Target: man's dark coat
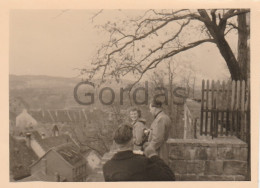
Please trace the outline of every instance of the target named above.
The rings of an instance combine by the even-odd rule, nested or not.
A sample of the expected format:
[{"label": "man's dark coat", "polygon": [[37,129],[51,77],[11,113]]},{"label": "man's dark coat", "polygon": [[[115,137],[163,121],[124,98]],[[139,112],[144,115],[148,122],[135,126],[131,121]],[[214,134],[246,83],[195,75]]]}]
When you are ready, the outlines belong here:
[{"label": "man's dark coat", "polygon": [[116,153],[112,158],[112,159],[106,162],[103,167],[103,172],[105,181],[174,181],[174,175],[170,168],[157,156],[155,156],[148,158],[142,155],[135,154],[130,150],[128,151],[124,151]]}]

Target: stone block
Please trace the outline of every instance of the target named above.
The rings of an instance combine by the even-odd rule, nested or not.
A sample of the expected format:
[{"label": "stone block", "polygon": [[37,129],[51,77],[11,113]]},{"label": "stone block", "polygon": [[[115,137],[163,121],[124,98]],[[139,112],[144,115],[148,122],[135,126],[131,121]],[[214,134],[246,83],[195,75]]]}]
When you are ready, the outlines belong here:
[{"label": "stone block", "polygon": [[218,154],[217,152],[218,159],[226,160],[230,160],[234,159],[234,149],[233,151],[232,147],[219,147],[218,150]]},{"label": "stone block", "polygon": [[198,176],[198,181],[234,181],[234,176],[230,176],[216,175],[204,175],[202,176]]},{"label": "stone block", "polygon": [[187,148],[184,146],[171,146],[169,152],[169,158],[173,160],[186,160],[190,159],[189,149],[188,151]]},{"label": "stone block", "polygon": [[202,160],[207,160],[208,158],[208,154],[206,148],[207,147],[198,147],[195,154],[195,159]]},{"label": "stone block", "polygon": [[195,155],[195,159],[198,160],[213,160],[217,159],[217,147],[214,146],[210,147],[206,147],[200,146],[202,147],[197,147]]},{"label": "stone block", "polygon": [[216,160],[217,158],[217,147],[213,146],[211,147],[207,147],[206,150],[208,156],[208,160]]},{"label": "stone block", "polygon": [[205,170],[205,161],[201,161],[195,160],[193,161],[188,161],[187,164],[187,174],[190,174],[203,175]]},{"label": "stone block", "polygon": [[247,162],[243,161],[224,161],[223,166],[224,175],[225,174],[230,175],[246,175],[247,173]]},{"label": "stone block", "polygon": [[183,175],[175,173],[175,181],[181,181],[181,176]]},{"label": "stone block", "polygon": [[247,148],[231,147],[219,147],[217,151],[217,158],[221,160],[236,160],[247,161]]},{"label": "stone block", "polygon": [[234,175],[234,180],[237,181],[245,181],[246,180],[245,176],[240,175],[236,175],[235,177]]},{"label": "stone block", "polygon": [[170,167],[174,173],[179,174],[186,174],[187,172],[187,161],[183,160],[174,160],[170,162]]},{"label": "stone block", "polygon": [[184,175],[180,175],[178,181],[197,181],[198,180],[197,175],[183,174]]},{"label": "stone block", "polygon": [[223,174],[223,161],[206,161],[205,164],[205,170],[204,174],[207,175],[219,175]]},{"label": "stone block", "polygon": [[248,159],[248,148],[246,147],[241,147],[240,149],[239,147],[239,152],[237,154],[238,157],[237,158],[242,161],[247,161]]},{"label": "stone block", "polygon": [[196,151],[198,147],[191,146],[187,146],[185,147],[186,153],[186,155],[187,159],[194,160],[195,159]]}]

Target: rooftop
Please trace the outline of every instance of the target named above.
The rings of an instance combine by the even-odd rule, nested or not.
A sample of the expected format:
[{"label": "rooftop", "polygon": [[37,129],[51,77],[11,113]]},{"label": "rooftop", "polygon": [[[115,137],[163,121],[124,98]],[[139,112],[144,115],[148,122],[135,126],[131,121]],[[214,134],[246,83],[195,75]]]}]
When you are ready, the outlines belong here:
[{"label": "rooftop", "polygon": [[28,112],[31,116],[39,122],[53,122],[51,123],[58,122],[76,122],[83,121],[83,122],[87,121],[87,117],[84,111],[80,110],[32,110]]},{"label": "rooftop", "polygon": [[32,132],[32,134],[34,138],[41,146],[45,151],[47,151],[54,147],[68,143],[69,143],[73,144],[76,148],[77,147],[76,145],[70,137],[70,136],[65,134],[63,135],[57,136],[53,136],[42,139],[40,135],[37,131],[33,131],[35,132]]},{"label": "rooftop", "polygon": [[70,143],[68,144],[61,145],[52,149],[54,150],[68,162],[72,165],[74,166],[75,165],[79,163],[85,162],[85,158],[80,154],[80,152],[79,148],[74,145]]}]

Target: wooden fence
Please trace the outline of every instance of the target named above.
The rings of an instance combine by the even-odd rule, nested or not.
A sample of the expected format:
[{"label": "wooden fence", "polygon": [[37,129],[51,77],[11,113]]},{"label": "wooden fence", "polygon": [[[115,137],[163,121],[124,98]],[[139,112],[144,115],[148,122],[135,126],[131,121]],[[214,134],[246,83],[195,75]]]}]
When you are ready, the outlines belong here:
[{"label": "wooden fence", "polygon": [[213,137],[224,136],[236,136],[241,139],[247,142],[250,132],[250,91],[249,80],[247,83],[244,81],[232,81],[224,82],[216,81],[218,82],[206,80],[208,81],[202,80],[202,95],[201,108],[200,135],[209,135]]}]

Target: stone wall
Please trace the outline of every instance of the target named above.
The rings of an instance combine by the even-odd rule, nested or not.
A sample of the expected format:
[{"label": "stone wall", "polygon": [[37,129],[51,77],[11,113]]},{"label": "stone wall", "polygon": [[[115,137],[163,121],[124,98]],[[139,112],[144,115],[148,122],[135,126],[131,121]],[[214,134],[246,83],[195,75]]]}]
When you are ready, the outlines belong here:
[{"label": "stone wall", "polygon": [[172,139],[168,140],[169,148],[169,157],[170,159],[169,164],[171,168],[174,172],[176,176],[176,181],[241,181],[246,180],[247,170],[247,144],[240,140],[235,138],[217,138],[215,139],[204,140],[196,139]]}]

